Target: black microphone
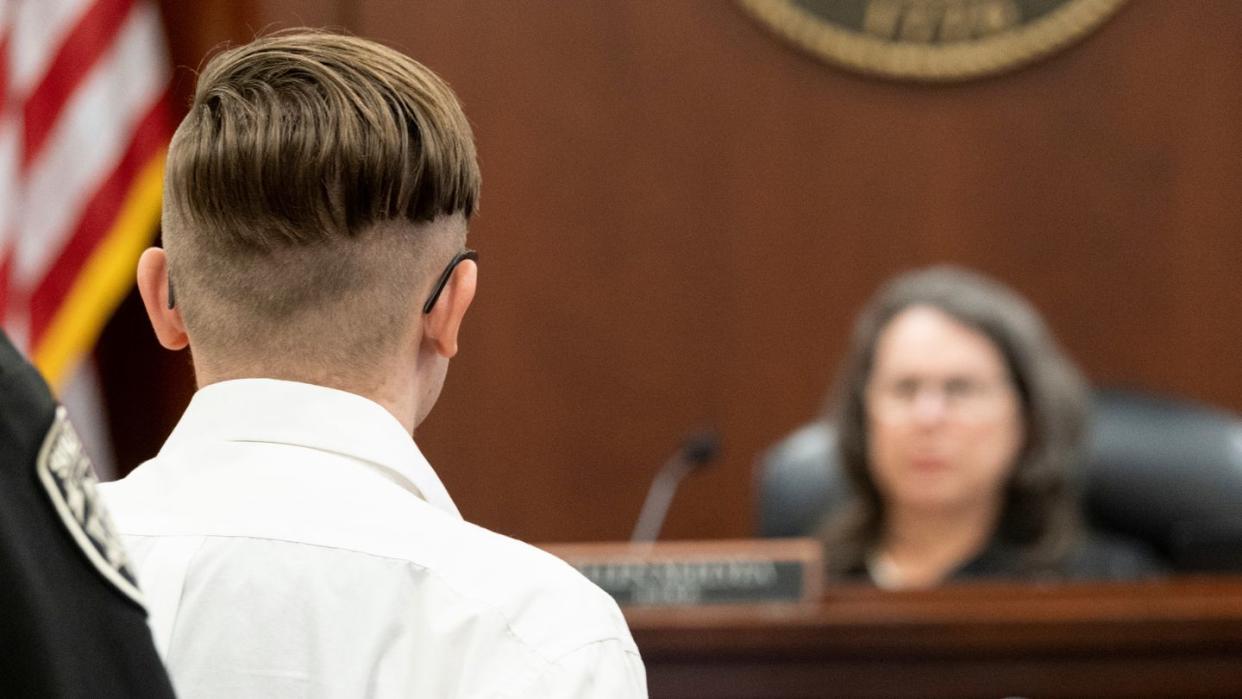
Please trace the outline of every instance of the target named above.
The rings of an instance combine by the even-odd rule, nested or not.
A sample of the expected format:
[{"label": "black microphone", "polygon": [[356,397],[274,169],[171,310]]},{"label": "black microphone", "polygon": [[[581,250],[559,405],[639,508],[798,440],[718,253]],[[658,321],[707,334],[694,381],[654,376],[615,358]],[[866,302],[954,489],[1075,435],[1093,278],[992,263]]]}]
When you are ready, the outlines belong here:
[{"label": "black microphone", "polygon": [[650,542],[657,539],[672,500],[682,479],[691,472],[699,469],[711,462],[718,454],[720,441],[719,436],[714,430],[706,430],[687,437],[680,447],[668,460],[653,479],[631,537],[631,542]]}]

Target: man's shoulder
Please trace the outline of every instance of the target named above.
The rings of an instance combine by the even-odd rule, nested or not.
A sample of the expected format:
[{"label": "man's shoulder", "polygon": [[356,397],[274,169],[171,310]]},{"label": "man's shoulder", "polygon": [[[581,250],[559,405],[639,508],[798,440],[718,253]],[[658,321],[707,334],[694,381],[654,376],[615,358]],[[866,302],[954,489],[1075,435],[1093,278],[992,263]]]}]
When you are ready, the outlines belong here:
[{"label": "man's shoulder", "polygon": [[[212,566],[259,565],[265,560],[295,561],[303,580],[323,579],[317,568],[358,566],[410,580],[409,596],[432,593],[436,599],[456,599],[449,614],[492,618],[507,627],[514,638],[548,658],[591,643],[613,640],[632,648],[633,642],[617,605],[608,595],[565,562],[536,547],[479,526],[437,508],[387,480],[362,478],[351,482],[351,494],[337,498],[321,498],[324,487],[268,493],[265,499],[217,501],[217,497],[234,498],[225,487],[198,490],[192,498],[173,497],[155,503],[151,493],[163,490],[158,459],[139,468],[127,478],[105,487],[104,497],[116,512],[118,526],[131,548],[145,549],[157,538],[182,536],[201,537],[214,542],[202,550],[212,552]],[[142,555],[136,560],[142,573]]]},{"label": "man's shoulder", "polygon": [[460,539],[474,555],[463,556],[458,563],[438,571],[452,586],[485,603],[504,618],[509,631],[516,640],[542,658],[542,667],[527,677],[533,695],[575,696],[593,686],[595,692],[604,688],[612,696],[646,696],[644,672],[640,654],[618,605],[608,594],[562,560],[541,549],[466,522],[457,521]]},{"label": "man's shoulder", "polygon": [[601,589],[564,561],[534,546],[464,521],[446,518],[445,536],[435,560],[427,561],[431,573],[462,594],[484,602],[505,617],[516,635],[535,645],[567,652],[578,646],[600,641],[619,640],[629,647],[634,646],[626,623],[615,601]]},{"label": "man's shoulder", "polygon": [[550,553],[534,546],[459,519],[455,524],[456,532],[466,551],[472,551],[478,554],[464,556],[454,564],[462,569],[455,572],[469,579],[481,579],[484,575],[501,576],[490,581],[489,585],[498,584],[516,590],[529,586],[537,593],[547,593],[567,602],[582,601],[588,603],[611,602],[611,597],[566,562]]}]

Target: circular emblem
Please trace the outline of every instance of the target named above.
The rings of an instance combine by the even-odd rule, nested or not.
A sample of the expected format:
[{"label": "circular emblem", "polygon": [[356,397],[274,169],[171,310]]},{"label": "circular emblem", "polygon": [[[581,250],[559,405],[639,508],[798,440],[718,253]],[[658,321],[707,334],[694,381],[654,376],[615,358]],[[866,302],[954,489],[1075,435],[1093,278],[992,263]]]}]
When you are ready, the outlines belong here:
[{"label": "circular emblem", "polygon": [[1084,36],[1115,12],[1127,0],[737,0],[743,8],[786,39],[840,66],[888,77],[933,81],[965,80],[1018,67],[1050,53]]}]

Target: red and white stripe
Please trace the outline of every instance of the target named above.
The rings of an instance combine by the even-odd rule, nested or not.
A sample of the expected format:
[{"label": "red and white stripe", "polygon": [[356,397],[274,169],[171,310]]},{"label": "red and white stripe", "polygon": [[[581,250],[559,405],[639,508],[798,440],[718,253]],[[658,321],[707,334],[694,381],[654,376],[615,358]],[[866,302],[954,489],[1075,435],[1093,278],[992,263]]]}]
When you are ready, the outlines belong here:
[{"label": "red and white stripe", "polygon": [[0,218],[0,317],[13,338],[37,357],[41,341],[86,263],[114,223],[136,173],[165,147],[169,131],[166,110],[170,71],[156,7],[145,0],[0,0]]},{"label": "red and white stripe", "polygon": [[153,235],[158,215],[158,178],[171,129],[167,111],[170,69],[158,14],[151,0],[0,0],[0,324],[61,392],[89,448],[106,441],[98,419],[102,414],[95,385],[84,385],[79,368],[90,371],[83,361],[107,318],[132,283],[137,253]]}]

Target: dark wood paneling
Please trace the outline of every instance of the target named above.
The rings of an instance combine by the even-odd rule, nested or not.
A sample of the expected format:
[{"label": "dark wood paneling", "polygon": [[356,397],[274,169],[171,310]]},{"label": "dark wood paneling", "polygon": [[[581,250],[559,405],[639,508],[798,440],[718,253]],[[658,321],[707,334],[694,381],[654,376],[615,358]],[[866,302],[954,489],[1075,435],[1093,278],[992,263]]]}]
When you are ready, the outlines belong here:
[{"label": "dark wood paneling", "polygon": [[[816,413],[855,311],[881,281],[899,270],[946,259],[977,267],[1010,282],[1033,299],[1092,379],[1179,394],[1242,410],[1237,268],[1242,261],[1242,129],[1242,52],[1237,51],[1242,5],[1228,0],[1176,3],[1136,0],[1080,44],[1019,72],[961,85],[929,87],[852,76],[784,45],[729,2],[492,2],[479,0],[250,3],[243,23],[306,22],[337,23],[403,48],[447,78],[461,95],[476,130],[484,173],[483,210],[472,227],[472,243],[482,251],[481,290],[441,403],[417,436],[468,518],[501,531],[533,540],[613,539],[627,535],[651,475],[688,429],[713,423],[724,433],[724,456],[716,468],[687,480],[665,530],[670,537],[739,537],[751,531],[751,461],[757,451]],[[165,3],[177,36],[202,46],[188,3]]]}]

